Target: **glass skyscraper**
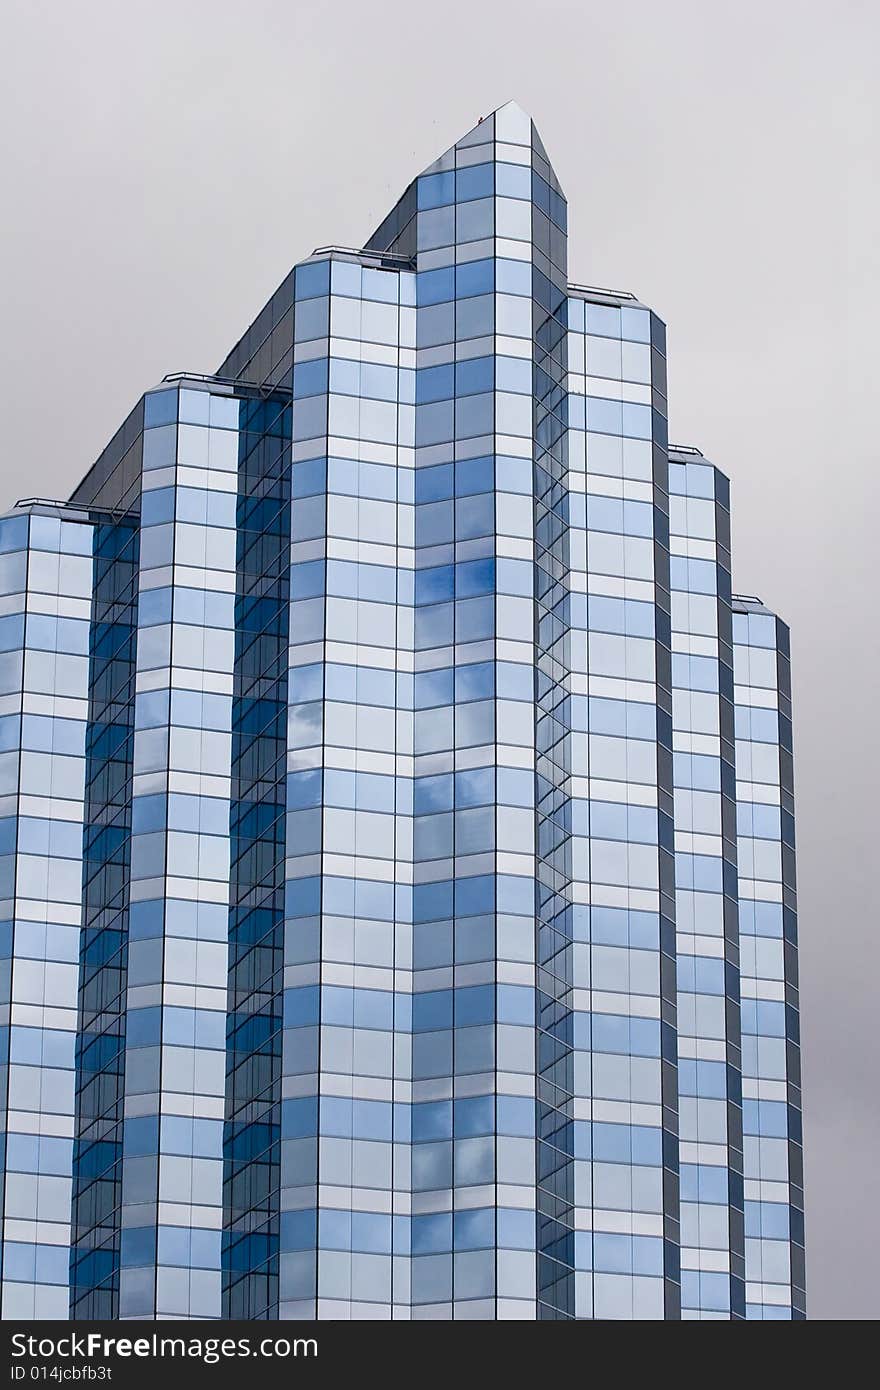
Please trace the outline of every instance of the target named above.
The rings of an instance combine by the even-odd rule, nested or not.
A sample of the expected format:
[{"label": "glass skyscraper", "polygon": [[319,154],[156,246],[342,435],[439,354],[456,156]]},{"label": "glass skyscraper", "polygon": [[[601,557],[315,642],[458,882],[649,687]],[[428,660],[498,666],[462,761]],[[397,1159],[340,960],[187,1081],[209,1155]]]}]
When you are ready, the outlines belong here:
[{"label": "glass skyscraper", "polygon": [[487,117],[413,182],[362,251],[326,247],[295,267],[214,375],[169,377],[144,396],[67,502],[23,501],[0,521],[0,821],[3,877],[2,1316],[6,1318],[499,1319],[803,1319],[805,1310],[789,647],[786,625],[757,600],[732,597],[728,481],[695,449],[668,445],[665,325],[635,297],[569,283],[565,199],[530,118],[511,103]]}]

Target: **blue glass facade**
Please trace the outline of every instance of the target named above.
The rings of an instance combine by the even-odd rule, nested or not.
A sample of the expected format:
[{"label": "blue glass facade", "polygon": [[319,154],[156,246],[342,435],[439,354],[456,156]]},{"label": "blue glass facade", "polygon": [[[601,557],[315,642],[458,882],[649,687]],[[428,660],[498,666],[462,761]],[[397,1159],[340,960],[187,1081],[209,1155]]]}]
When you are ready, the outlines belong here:
[{"label": "blue glass facade", "polygon": [[171,377],[145,396],[67,503],[24,503],[0,523],[0,720],[5,884],[2,1316],[39,1318],[632,1319],[803,1317],[803,1237],[789,679],[786,628],[759,605],[732,600],[728,483],[698,452],[668,446],[665,325],[634,297],[569,284],[566,202],[531,120],[512,103],[493,113],[415,181],[361,252],[327,248],[296,266],[213,377]]}]

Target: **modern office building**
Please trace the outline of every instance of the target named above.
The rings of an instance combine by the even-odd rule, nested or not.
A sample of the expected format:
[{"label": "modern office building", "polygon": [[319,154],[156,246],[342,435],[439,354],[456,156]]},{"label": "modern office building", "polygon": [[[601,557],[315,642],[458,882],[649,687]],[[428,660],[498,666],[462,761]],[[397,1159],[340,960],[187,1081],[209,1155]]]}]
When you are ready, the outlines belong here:
[{"label": "modern office building", "polygon": [[67,502],[21,502],[0,523],[0,826],[3,838],[2,1316],[6,1318],[801,1319],[805,1313],[789,650],[786,625],[756,600],[732,598],[728,482],[698,451],[668,445],[665,325],[635,297],[569,283],[565,200],[531,119],[511,103],[487,117],[413,182],[362,251],[326,247],[296,266],[213,376],[173,376],[146,393]]}]

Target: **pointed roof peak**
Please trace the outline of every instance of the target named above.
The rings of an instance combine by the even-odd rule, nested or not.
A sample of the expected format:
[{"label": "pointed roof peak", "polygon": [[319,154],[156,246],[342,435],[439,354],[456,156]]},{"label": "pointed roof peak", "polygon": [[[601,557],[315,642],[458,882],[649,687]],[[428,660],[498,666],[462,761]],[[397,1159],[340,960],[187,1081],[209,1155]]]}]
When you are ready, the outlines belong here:
[{"label": "pointed roof peak", "polygon": [[531,121],[531,116],[519,102],[511,98],[495,108],[493,114],[497,115],[508,110],[511,110],[527,120]]},{"label": "pointed roof peak", "polygon": [[[420,172],[367,242],[367,249],[405,248],[407,258],[415,257],[415,235],[413,218],[418,202],[416,187],[420,180],[451,174],[475,164],[495,162],[529,166],[540,175],[551,191],[564,199],[564,194],[531,116],[516,100],[509,99],[477,120],[476,124]],[[425,207],[434,208],[434,202],[426,202]],[[401,240],[404,229],[409,229],[408,235]]]},{"label": "pointed roof peak", "polygon": [[422,172],[433,173],[455,167],[457,152],[496,142],[500,144],[527,147],[538,153],[547,165],[556,191],[561,192],[545,148],[532,118],[522,105],[514,99],[509,99],[478,119],[477,123]]},{"label": "pointed roof peak", "polygon": [[532,118],[519,103],[512,99],[505,102],[479,118],[477,124],[456,142],[456,147],[466,147],[493,138],[509,143],[531,145],[533,128]]}]

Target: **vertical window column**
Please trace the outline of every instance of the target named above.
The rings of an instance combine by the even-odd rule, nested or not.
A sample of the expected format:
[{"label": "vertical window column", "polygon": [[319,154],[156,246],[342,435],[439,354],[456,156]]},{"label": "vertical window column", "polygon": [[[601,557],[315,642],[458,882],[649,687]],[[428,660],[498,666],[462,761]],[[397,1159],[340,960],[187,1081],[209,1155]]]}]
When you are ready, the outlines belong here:
[{"label": "vertical window column", "polygon": [[672,756],[665,352],[665,327],[640,305],[569,298],[570,473],[572,773],[576,1200],[576,1317],[624,1319],[675,1319],[679,1314],[678,1191]]},{"label": "vertical window column", "polygon": [[92,527],[87,523],[35,512],[0,521],[0,647],[3,653],[0,671],[0,831],[2,835],[3,1043],[2,1126],[5,1132],[0,1299],[0,1314],[7,1319],[65,1319],[68,1315],[75,1093],[75,1060],[81,907],[86,727],[87,723]]},{"label": "vertical window column", "polygon": [[235,1319],[277,1318],[280,1216],[281,1065],[289,611],[290,508],[290,405],[286,392],[242,402],[237,514],[236,646],[232,731],[232,776],[226,1125],[224,1143],[224,1316]]},{"label": "vertical window column", "polygon": [[793,784],[792,771],[790,652],[788,627],[756,600],[734,600],[734,661],[742,1015],[746,1318],[760,1320],[799,1320],[805,1317],[804,1217]]},{"label": "vertical window column", "polygon": [[676,847],[677,980],[682,1240],[682,1317],[724,1320],[744,1317],[741,1070],[733,722],[733,700],[728,481],[696,453],[670,453],[670,474],[673,703]]},{"label": "vertical window column", "polygon": [[87,734],[83,895],[83,928],[81,933],[73,1222],[75,1245],[71,1267],[71,1316],[76,1319],[111,1319],[118,1315],[125,1048],[126,971],[128,940],[135,658],[137,622],[137,569],[139,532],[136,516],[121,519],[95,518],[93,567],[93,617],[90,640],[89,725]]},{"label": "vertical window column", "polygon": [[325,261],[296,267],[293,311],[294,349],[292,427],[286,809],[281,1092],[279,1306],[280,1319],[317,1318],[319,1215],[318,1162],[322,931],[322,862],[324,777],[325,593],[327,514],[327,437],[330,264]]},{"label": "vertical window column", "polygon": [[221,1317],[222,1148],[225,1084],[231,739],[233,679],[239,400],[182,385],[146,396],[139,592],[127,1014],[120,1317]]}]

